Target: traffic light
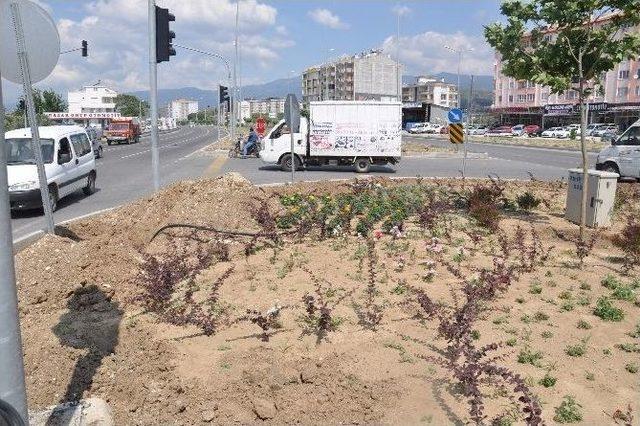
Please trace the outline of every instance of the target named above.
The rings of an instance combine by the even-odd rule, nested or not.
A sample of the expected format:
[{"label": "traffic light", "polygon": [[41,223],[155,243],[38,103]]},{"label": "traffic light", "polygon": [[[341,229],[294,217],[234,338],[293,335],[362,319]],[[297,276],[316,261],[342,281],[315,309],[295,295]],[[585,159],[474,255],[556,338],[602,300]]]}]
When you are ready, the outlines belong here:
[{"label": "traffic light", "polygon": [[227,104],[227,108],[229,108],[230,99],[229,94],[228,87],[220,85],[219,88],[219,104]]},{"label": "traffic light", "polygon": [[81,46],[82,57],[87,57],[88,55],[88,43],[86,40],[82,40],[82,48]]},{"label": "traffic light", "polygon": [[176,52],[172,44],[175,37],[175,33],[169,29],[169,23],[175,21],[175,16],[167,9],[156,6],[156,57],[157,63],[169,61],[170,56],[175,56]]}]

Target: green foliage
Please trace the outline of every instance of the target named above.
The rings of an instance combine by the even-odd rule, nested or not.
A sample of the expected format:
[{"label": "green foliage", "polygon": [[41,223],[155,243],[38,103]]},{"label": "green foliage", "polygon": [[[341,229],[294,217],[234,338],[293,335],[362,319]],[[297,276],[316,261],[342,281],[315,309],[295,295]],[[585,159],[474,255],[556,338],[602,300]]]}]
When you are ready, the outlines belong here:
[{"label": "green foliage", "polygon": [[570,345],[565,349],[565,353],[570,356],[573,357],[579,357],[583,356],[586,352],[587,348],[585,340],[579,344],[571,345]]},{"label": "green foliage", "polygon": [[116,107],[116,111],[119,112],[122,116],[129,117],[138,117],[141,111],[143,117],[147,115],[150,107],[146,101],[141,102],[140,98],[130,94],[118,94],[115,101]]},{"label": "green foliage", "polygon": [[[34,105],[37,114],[41,114],[45,112],[64,112],[67,108],[67,104],[63,97],[51,89],[40,91],[38,88],[33,90]],[[23,96],[19,101],[16,107],[16,112],[19,112],[21,116],[26,110],[26,103]]]},{"label": "green foliage", "polygon": [[540,361],[543,357],[542,352],[538,351],[533,351],[528,347],[521,350],[519,354],[517,359],[519,363],[526,364],[530,364],[534,366],[540,366]]},{"label": "green foliage", "polygon": [[625,369],[630,373],[635,374],[639,371],[639,367],[637,363],[633,362],[634,363],[629,363],[625,365]]},{"label": "green foliage", "polygon": [[577,324],[577,328],[580,329],[591,329],[592,327],[588,322],[583,320],[579,320]]},{"label": "green foliage", "polygon": [[557,380],[557,378],[552,376],[548,373],[545,374],[545,375],[538,383],[546,388],[548,388],[552,387],[556,384]]},{"label": "green foliage", "polygon": [[530,192],[528,191],[523,194],[519,195],[516,199],[517,204],[520,209],[528,212],[538,207],[542,200]]},{"label": "green foliage", "polygon": [[608,289],[613,290],[619,286],[622,285],[621,281],[613,275],[612,274],[608,274],[602,279],[601,283],[604,287]]},{"label": "green foliage", "polygon": [[555,413],[554,420],[558,423],[574,423],[581,422],[583,418],[581,411],[582,406],[571,396],[566,395],[563,399],[562,403],[557,407],[555,409]]},{"label": "green foliage", "polygon": [[623,310],[615,307],[607,297],[602,297],[598,299],[596,307],[592,313],[597,316],[606,321],[618,322],[623,320],[625,315]]}]

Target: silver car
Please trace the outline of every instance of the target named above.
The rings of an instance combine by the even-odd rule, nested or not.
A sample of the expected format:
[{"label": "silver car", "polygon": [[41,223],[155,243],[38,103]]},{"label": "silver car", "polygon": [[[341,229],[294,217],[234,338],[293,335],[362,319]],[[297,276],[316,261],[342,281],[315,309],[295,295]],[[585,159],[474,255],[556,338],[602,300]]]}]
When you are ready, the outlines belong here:
[{"label": "silver car", "polygon": [[96,128],[92,127],[87,127],[85,130],[91,141],[95,158],[103,158],[103,149],[101,139],[101,131],[99,132]]}]

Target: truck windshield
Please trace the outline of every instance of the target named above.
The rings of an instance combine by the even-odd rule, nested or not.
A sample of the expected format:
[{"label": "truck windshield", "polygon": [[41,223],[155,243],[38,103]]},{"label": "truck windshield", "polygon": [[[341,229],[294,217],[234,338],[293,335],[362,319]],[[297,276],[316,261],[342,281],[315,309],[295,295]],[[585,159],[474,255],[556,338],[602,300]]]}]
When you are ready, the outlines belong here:
[{"label": "truck windshield", "polygon": [[[10,138],[6,140],[7,165],[26,164],[36,164],[34,152],[31,147],[31,139],[27,138]],[[54,150],[54,139],[41,139],[41,149],[44,163],[52,163]]]},{"label": "truck windshield", "polygon": [[128,130],[129,126],[127,123],[115,123],[109,125],[109,130],[115,130],[117,131]]}]

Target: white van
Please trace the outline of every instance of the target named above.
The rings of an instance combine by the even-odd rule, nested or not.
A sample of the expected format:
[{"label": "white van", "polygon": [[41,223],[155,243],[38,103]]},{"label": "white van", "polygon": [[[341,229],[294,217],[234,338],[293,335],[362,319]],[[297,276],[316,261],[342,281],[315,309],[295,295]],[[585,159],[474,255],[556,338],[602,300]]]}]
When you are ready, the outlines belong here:
[{"label": "white van", "polygon": [[[88,196],[95,191],[97,173],[93,150],[90,140],[83,128],[78,126],[48,126],[39,128],[41,147],[49,191],[52,210],[56,209],[58,200],[80,189]],[[21,210],[42,208],[42,204],[34,153],[31,146],[31,129],[19,129],[5,133],[7,158],[8,181],[10,204],[11,210]]]},{"label": "white van", "polygon": [[640,119],[632,125],[620,136],[612,141],[611,145],[603,149],[598,155],[596,162],[596,169],[617,173],[622,177],[630,177],[640,179]]}]

